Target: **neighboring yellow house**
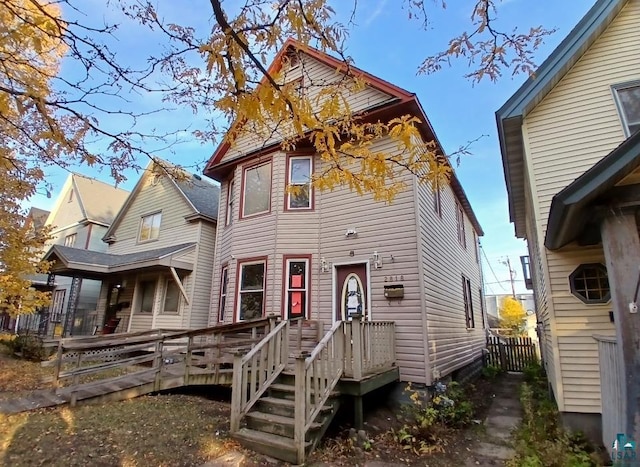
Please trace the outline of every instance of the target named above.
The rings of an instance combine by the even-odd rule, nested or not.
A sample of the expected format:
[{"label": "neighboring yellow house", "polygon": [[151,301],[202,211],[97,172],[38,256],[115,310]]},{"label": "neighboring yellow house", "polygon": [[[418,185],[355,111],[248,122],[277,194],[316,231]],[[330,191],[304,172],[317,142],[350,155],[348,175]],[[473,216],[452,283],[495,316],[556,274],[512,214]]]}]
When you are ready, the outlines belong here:
[{"label": "neighboring yellow house", "polygon": [[635,214],[640,201],[640,89],[640,0],[599,0],[527,82],[496,113],[509,200],[510,215],[518,237],[527,239],[544,362],[558,406],[567,425],[599,437],[610,448],[618,432],[639,440],[640,420],[638,413],[639,375],[629,371],[640,362],[637,348],[633,351],[640,334],[640,314],[629,313],[629,303],[636,303],[640,252]]}]

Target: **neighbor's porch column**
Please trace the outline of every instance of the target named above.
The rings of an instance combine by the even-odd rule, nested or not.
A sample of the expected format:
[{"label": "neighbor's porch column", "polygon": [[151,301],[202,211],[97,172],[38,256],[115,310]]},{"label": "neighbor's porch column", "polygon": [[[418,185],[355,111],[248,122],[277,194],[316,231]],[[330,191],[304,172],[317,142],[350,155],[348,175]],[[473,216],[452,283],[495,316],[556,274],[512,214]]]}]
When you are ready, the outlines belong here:
[{"label": "neighbor's porch column", "polygon": [[628,438],[634,440],[640,440],[640,313],[630,313],[629,303],[636,301],[635,295],[640,273],[640,242],[634,212],[616,210],[615,214],[606,217],[601,223],[602,244],[605,256],[611,295],[620,358],[623,362],[624,375],[623,396],[626,402],[626,425],[619,428],[624,431]]}]

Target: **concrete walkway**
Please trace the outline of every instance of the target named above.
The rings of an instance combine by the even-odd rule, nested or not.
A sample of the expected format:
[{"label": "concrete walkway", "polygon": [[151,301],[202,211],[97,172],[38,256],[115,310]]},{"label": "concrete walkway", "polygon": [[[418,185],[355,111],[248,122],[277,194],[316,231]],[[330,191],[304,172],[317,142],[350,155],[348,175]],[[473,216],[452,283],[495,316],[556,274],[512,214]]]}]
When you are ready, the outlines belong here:
[{"label": "concrete walkway", "polygon": [[471,447],[471,453],[464,466],[487,466],[504,465],[505,461],[514,456],[515,452],[512,447],[512,437],[514,429],[518,427],[522,419],[522,409],[519,399],[519,389],[523,379],[522,374],[507,374],[498,381],[493,388],[493,394],[488,395],[494,397],[484,424],[486,433],[483,440]]}]

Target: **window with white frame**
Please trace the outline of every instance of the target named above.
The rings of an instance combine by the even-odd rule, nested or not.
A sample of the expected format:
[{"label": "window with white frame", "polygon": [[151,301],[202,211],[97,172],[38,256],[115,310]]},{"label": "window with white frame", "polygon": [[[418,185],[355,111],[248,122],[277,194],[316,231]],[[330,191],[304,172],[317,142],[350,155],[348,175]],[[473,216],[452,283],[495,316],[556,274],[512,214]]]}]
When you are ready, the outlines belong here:
[{"label": "window with white frame", "polygon": [[264,163],[245,168],[243,175],[242,212],[242,217],[246,217],[270,211],[271,183],[271,160]]},{"label": "window with white frame", "polygon": [[167,279],[166,282],[164,298],[163,303],[163,313],[178,313],[179,309],[180,298],[181,292],[175,280],[171,279]]},{"label": "window with white frame", "polygon": [[66,290],[64,289],[60,289],[54,291],[50,308],[50,322],[60,322],[62,314],[63,306],[65,298]]},{"label": "window with white frame", "polygon": [[233,218],[233,211],[234,189],[234,181],[232,178],[229,182],[227,194],[227,203],[225,217],[225,225],[231,225]]},{"label": "window with white frame", "polygon": [[288,182],[289,190],[287,194],[287,209],[293,210],[304,209],[311,209],[311,188],[312,160],[312,156],[291,156],[289,159]]},{"label": "window with white frame", "polygon": [[442,218],[442,203],[441,190],[440,186],[438,182],[436,182],[434,190],[434,210],[437,215],[441,218]]},{"label": "window with white frame", "polygon": [[75,233],[66,236],[64,242],[64,246],[70,247],[74,247],[77,238],[77,234]]},{"label": "window with white frame", "polygon": [[219,300],[218,321],[223,323],[224,319],[224,315],[226,306],[227,297],[228,279],[228,266],[223,266],[221,274],[220,295]]},{"label": "window with white frame", "polygon": [[139,307],[138,311],[141,313],[152,313],[154,304],[155,296],[156,280],[143,280],[138,283],[139,291]]},{"label": "window with white frame", "polygon": [[464,211],[462,207],[459,203],[456,203],[456,209],[457,227],[458,239],[461,245],[466,249],[466,237],[465,226]]},{"label": "window with white frame", "polygon": [[466,327],[469,328],[474,328],[475,326],[473,310],[472,296],[471,289],[471,283],[470,279],[463,275],[462,277],[463,297],[465,313]]},{"label": "window with white frame", "polygon": [[640,129],[640,82],[636,82],[618,85],[614,86],[614,92],[625,131],[627,137],[633,134]]},{"label": "window with white frame", "polygon": [[303,318],[308,316],[308,306],[309,298],[308,294],[309,288],[308,284],[309,258],[303,258],[301,259],[286,259],[285,264],[285,271],[286,277],[285,288],[285,305],[286,315],[288,319]]},{"label": "window with white frame", "polygon": [[237,317],[238,321],[261,318],[263,314],[265,295],[265,279],[266,261],[262,260],[240,263],[239,268],[238,296],[237,303]]},{"label": "window with white frame", "polygon": [[142,242],[158,239],[161,221],[161,212],[157,212],[149,215],[143,216],[141,220],[139,235],[139,241]]}]

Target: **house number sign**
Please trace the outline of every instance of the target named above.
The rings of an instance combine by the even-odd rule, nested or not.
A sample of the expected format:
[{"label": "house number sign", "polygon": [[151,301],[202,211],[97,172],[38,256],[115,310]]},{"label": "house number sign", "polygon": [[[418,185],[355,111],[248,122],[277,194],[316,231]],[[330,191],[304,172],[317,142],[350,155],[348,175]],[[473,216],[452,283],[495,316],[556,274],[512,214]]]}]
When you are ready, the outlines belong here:
[{"label": "house number sign", "polygon": [[404,281],[404,275],[393,275],[389,276],[384,276],[384,282],[391,282]]}]

